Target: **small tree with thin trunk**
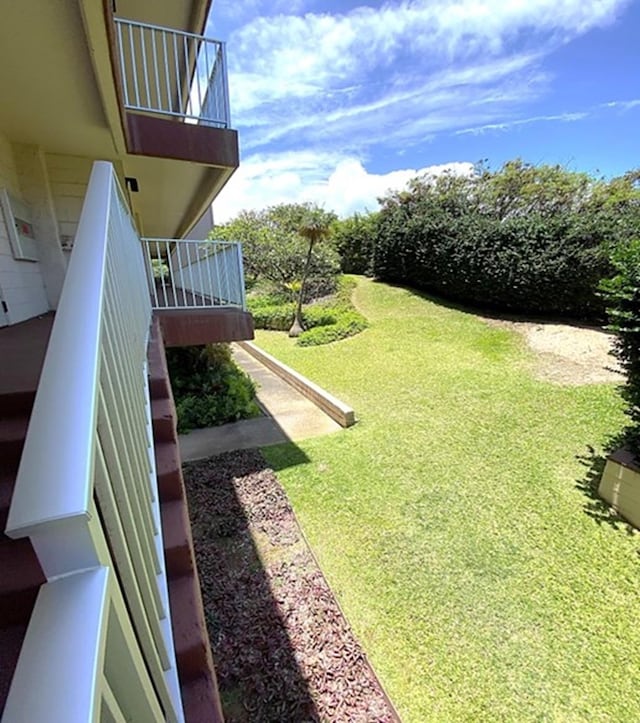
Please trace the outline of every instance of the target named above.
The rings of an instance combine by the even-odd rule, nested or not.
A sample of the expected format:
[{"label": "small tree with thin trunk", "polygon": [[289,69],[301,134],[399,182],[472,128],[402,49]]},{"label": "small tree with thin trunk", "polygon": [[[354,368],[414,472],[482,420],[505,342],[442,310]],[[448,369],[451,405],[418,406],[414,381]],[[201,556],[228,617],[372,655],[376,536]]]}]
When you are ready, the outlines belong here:
[{"label": "small tree with thin trunk", "polygon": [[294,320],[289,332],[289,337],[298,337],[304,330],[302,319],[302,307],[304,298],[305,286],[310,266],[314,245],[330,235],[330,226],[335,216],[316,206],[309,208],[298,230],[298,234],[308,241],[308,246],[305,265],[303,270]]}]

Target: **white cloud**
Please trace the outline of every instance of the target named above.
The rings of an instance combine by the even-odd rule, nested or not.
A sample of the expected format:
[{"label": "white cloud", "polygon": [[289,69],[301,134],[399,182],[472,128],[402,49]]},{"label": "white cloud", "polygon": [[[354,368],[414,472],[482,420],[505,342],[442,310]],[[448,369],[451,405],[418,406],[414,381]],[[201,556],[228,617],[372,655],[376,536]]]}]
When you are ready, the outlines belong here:
[{"label": "white cloud", "polygon": [[492,123],[470,128],[466,128],[455,132],[455,135],[479,135],[491,131],[505,131],[514,127],[542,122],[572,122],[585,119],[589,116],[589,112],[573,112],[553,115],[540,116],[497,123]]},{"label": "white cloud", "polygon": [[272,6],[268,16],[258,12],[229,37],[230,83],[233,119],[241,131],[244,150],[268,150],[281,143],[293,148],[337,146],[352,153],[380,143],[400,145],[422,140],[422,135],[500,122],[525,103],[545,93],[550,79],[538,66],[547,53],[588,30],[611,22],[629,0],[406,0],[375,7],[362,6],[343,13],[278,14]]},{"label": "white cloud", "polygon": [[[543,63],[550,53],[590,29],[611,24],[631,0],[389,0],[378,7],[361,6],[338,14],[300,12],[320,3],[301,0],[247,0],[247,5],[230,0],[217,0],[216,13],[222,9],[229,17],[245,8],[228,38],[232,124],[239,130],[244,160],[213,206],[216,222],[224,222],[245,208],[260,208],[280,202],[315,201],[342,215],[377,206],[376,198],[426,169],[414,168],[378,174],[368,172],[362,163],[376,150],[397,159],[440,134],[479,134],[542,121],[577,122],[594,110],[566,113],[528,108],[546,94],[555,80]],[[617,102],[614,107],[621,111],[632,108],[637,101]],[[451,164],[454,171],[469,172],[471,163]]]},{"label": "white cloud", "polygon": [[215,223],[224,223],[242,210],[257,209],[284,202],[314,202],[344,217],[357,211],[374,210],[378,207],[377,198],[392,190],[399,190],[405,187],[409,180],[424,173],[437,175],[446,172],[468,175],[473,171],[473,164],[466,162],[458,162],[416,169],[410,168],[383,174],[369,173],[358,158],[341,156],[337,154],[316,154],[311,151],[270,156],[254,156],[244,161],[213,204]]}]

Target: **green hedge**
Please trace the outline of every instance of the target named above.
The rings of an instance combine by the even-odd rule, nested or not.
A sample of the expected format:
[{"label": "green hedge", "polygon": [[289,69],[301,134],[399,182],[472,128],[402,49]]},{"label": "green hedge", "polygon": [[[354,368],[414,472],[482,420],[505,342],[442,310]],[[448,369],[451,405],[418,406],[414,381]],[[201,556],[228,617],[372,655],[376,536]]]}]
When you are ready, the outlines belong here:
[{"label": "green hedge", "polygon": [[297,345],[305,347],[326,344],[353,336],[367,328],[368,323],[362,315],[355,311],[344,310],[337,313],[332,317],[334,321],[330,324],[318,326],[305,331],[297,338]]},{"label": "green hedge", "polygon": [[[297,346],[311,346],[329,343],[355,335],[369,326],[367,320],[352,306],[351,295],[356,284],[356,280],[345,275],[339,278],[337,292],[329,298],[308,305],[303,308],[303,322],[305,330],[297,339]],[[247,302],[249,311],[253,314],[255,328],[281,331],[289,331],[296,311],[293,303],[273,295],[251,296]]]},{"label": "green hedge", "polygon": [[485,171],[468,178],[447,176],[436,179],[415,179],[407,191],[390,194],[383,202],[377,225],[373,270],[377,278],[409,284],[465,303],[523,313],[600,320],[605,316],[604,302],[597,290],[601,279],[611,275],[610,251],[616,244],[629,237],[640,222],[640,192],[634,186],[634,173],[607,183],[556,167],[532,167],[516,160],[494,174]]},{"label": "green hedge", "polygon": [[255,398],[255,387],[249,376],[239,369],[233,361],[229,344],[212,344],[205,347],[197,346],[167,349],[168,368],[178,416],[178,432],[183,433],[193,429],[216,426],[230,422],[258,416],[260,410]]},{"label": "green hedge", "polygon": [[627,376],[622,393],[627,405],[627,410],[632,422],[632,427],[629,431],[629,444],[640,454],[640,239],[636,239],[619,246],[612,255],[612,263],[616,272],[614,276],[601,284],[610,321],[610,328],[616,335],[614,351]]}]

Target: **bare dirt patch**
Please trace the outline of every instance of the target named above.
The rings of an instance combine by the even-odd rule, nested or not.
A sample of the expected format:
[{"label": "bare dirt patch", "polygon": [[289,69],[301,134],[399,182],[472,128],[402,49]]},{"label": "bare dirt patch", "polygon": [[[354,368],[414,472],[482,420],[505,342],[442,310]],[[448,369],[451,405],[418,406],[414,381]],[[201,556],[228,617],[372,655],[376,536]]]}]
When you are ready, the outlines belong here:
[{"label": "bare dirt patch", "polygon": [[598,328],[543,322],[515,321],[486,318],[485,320],[489,325],[516,331],[521,334],[536,357],[533,367],[533,372],[537,378],[561,385],[578,385],[611,382],[622,382],[624,378],[618,363],[612,352],[614,336]]}]

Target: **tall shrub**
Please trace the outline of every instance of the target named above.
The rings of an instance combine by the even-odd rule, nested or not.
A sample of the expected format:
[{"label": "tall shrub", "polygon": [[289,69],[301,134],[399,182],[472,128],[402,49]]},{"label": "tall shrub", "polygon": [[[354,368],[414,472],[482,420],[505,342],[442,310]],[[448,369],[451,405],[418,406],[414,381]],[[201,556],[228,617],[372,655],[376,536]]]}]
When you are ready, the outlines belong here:
[{"label": "tall shrub", "polygon": [[640,454],[640,238],[619,245],[612,254],[612,262],[616,273],[613,277],[602,282],[602,287],[607,304],[607,310],[610,321],[610,327],[616,334],[614,351],[628,378],[623,388],[623,396],[627,405],[627,412],[632,422],[630,441],[636,452]]},{"label": "tall shrub", "polygon": [[383,199],[378,222],[373,267],[376,277],[406,283],[467,303],[516,312],[600,320],[605,316],[603,299],[598,295],[599,280],[611,274],[610,251],[619,241],[632,235],[640,222],[640,192],[635,187],[634,173],[606,183],[556,166],[533,166],[514,160],[495,173],[480,168],[472,177],[449,176],[415,178],[405,191],[392,193]]},{"label": "tall shrub", "polygon": [[[307,263],[308,242],[299,234],[299,230],[314,208],[311,204],[277,204],[259,211],[242,211],[232,221],[212,229],[211,238],[242,242],[245,276],[249,288],[257,283],[260,288],[267,287],[291,300],[296,298]],[[305,302],[335,291],[339,264],[338,254],[331,244],[315,244],[309,259],[305,289]],[[332,213],[327,213],[327,223],[331,224],[337,217]]]},{"label": "tall shrub", "polygon": [[373,248],[376,235],[377,212],[362,214],[357,213],[347,218],[336,221],[333,226],[333,237],[336,249],[340,257],[341,268],[344,273],[353,274],[372,274]]}]

